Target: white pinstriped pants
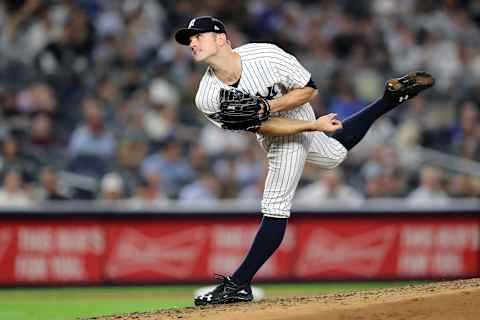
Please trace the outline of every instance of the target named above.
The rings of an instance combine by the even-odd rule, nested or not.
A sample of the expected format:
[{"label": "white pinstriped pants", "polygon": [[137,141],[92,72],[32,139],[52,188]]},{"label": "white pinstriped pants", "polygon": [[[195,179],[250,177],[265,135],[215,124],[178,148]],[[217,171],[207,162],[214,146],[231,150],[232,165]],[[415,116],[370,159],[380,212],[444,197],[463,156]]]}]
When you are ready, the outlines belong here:
[{"label": "white pinstriped pants", "polygon": [[263,197],[261,204],[261,208],[263,215],[271,217],[284,218],[289,218],[293,198],[304,168],[305,162],[312,163],[326,169],[331,169],[339,165],[346,158],[347,152],[344,146],[334,139],[329,137],[322,132],[308,132],[284,137],[263,137],[259,139],[260,144],[267,153],[268,165],[268,170]]}]

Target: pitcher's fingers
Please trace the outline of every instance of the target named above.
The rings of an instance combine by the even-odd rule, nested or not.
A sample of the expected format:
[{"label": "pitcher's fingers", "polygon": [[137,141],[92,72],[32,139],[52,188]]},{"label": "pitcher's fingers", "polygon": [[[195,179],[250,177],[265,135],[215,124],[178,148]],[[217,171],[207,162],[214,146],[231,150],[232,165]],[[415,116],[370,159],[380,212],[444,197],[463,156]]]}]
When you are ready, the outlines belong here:
[{"label": "pitcher's fingers", "polygon": [[325,116],[329,119],[330,119],[330,120],[335,118],[336,116],[336,114],[334,113],[330,113]]}]

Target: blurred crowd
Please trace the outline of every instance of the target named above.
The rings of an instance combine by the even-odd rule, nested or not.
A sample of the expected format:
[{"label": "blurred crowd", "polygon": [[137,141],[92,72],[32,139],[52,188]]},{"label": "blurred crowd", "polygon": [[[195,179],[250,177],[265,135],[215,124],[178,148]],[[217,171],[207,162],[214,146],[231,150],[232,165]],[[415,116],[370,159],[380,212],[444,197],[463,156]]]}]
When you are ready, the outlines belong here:
[{"label": "blurred crowd", "polygon": [[427,70],[437,78],[435,88],[401,106],[376,123],[364,140],[338,169],[326,173],[308,165],[298,188],[297,203],[319,205],[324,198],[355,202],[371,198],[406,198],[413,203],[442,203],[451,198],[478,197],[480,193],[478,173],[435,164],[412,162],[408,156],[420,147],[472,161],[480,161],[480,14],[480,1],[474,0],[355,0],[321,1],[239,0],[117,0],[5,0],[0,3],[0,169],[1,176],[0,206],[27,206],[47,200],[128,200],[134,207],[153,206],[175,200],[194,204],[229,199],[256,201],[261,198],[266,170],[265,156],[258,146],[254,134],[223,131],[209,124],[193,106],[195,92],[206,66],[192,64],[189,47],[178,46],[172,38],[174,31],[195,16],[214,15],[225,21],[229,37],[234,47],[250,42],[273,42],[296,56],[312,74],[320,93],[312,104],[317,115],[335,111],[342,120],[381,95],[386,80],[413,70]]}]

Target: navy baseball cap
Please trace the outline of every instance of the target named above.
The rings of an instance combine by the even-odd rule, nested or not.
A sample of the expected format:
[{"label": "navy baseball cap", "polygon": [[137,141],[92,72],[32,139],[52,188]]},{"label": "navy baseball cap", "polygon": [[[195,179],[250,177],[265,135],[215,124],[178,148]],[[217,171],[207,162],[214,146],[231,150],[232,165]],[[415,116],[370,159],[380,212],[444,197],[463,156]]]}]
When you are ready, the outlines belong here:
[{"label": "navy baseball cap", "polygon": [[225,26],[224,26],[223,22],[216,18],[211,16],[202,16],[193,19],[189,22],[188,27],[177,30],[175,34],[175,40],[179,43],[183,45],[190,45],[190,37],[197,34],[207,32],[224,33],[226,34]]}]

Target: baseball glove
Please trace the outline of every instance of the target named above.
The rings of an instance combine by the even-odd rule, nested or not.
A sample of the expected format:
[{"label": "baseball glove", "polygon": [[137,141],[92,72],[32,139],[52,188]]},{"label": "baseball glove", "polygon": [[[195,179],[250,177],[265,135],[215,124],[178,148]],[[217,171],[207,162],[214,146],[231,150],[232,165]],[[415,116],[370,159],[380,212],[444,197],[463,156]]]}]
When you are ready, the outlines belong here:
[{"label": "baseball glove", "polygon": [[256,132],[260,127],[262,122],[268,120],[270,115],[270,107],[268,101],[264,98],[255,96],[238,90],[221,89],[220,94],[220,111],[208,116],[222,125],[222,128],[230,130],[240,130]]}]

